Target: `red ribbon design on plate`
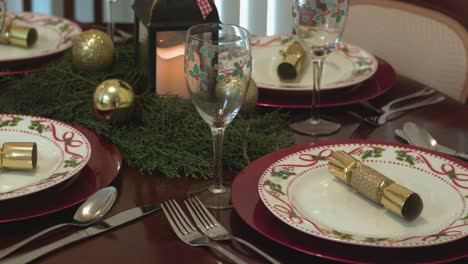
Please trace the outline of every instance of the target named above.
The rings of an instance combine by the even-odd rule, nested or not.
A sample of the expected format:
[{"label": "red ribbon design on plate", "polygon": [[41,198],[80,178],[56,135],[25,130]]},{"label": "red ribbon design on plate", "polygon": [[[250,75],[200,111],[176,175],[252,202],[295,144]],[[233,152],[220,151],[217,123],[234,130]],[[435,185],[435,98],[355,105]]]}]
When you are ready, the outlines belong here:
[{"label": "red ribbon design on plate", "polygon": [[84,142],[80,140],[74,140],[75,132],[71,131],[68,131],[64,133],[61,137],[61,139],[57,134],[57,132],[54,124],[50,123],[49,125],[52,130],[52,134],[55,140],[59,141],[64,143],[64,146],[65,152],[73,156],[75,156],[83,160],[83,156],[77,153],[70,151],[69,147],[70,147],[74,148],[79,147],[84,144]]}]

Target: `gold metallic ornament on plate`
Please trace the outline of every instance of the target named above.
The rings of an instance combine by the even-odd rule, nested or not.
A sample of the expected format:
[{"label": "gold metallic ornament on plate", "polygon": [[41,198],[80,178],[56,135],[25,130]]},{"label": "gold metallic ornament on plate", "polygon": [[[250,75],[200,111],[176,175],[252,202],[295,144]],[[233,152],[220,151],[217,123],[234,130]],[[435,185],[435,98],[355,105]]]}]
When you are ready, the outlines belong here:
[{"label": "gold metallic ornament on plate", "polygon": [[93,97],[93,103],[96,110],[96,115],[100,118],[116,121],[127,121],[133,113],[135,100],[135,94],[131,86],[127,83],[121,80],[115,79],[111,79],[103,82],[96,87]]},{"label": "gold metallic ornament on plate", "polygon": [[355,190],[372,201],[383,206],[391,212],[400,216],[408,220],[413,220],[419,216],[423,208],[423,203],[421,197],[416,193],[396,183],[379,172],[357,160],[350,155],[343,151],[337,151],[329,158],[328,169],[333,175],[343,182],[349,185]]},{"label": "gold metallic ornament on plate", "polygon": [[295,80],[298,76],[303,68],[305,61],[306,56],[307,56],[305,51],[301,44],[297,41],[295,41],[290,45],[289,45],[286,51],[280,49],[280,54],[283,58],[283,62],[278,65],[277,69],[277,73],[279,77],[282,81],[288,81]]},{"label": "gold metallic ornament on plate", "polygon": [[73,65],[82,70],[91,71],[102,71],[107,69],[113,64],[114,45],[110,37],[105,32],[94,29],[93,29],[82,32],[74,41],[72,47],[72,57]]},{"label": "gold metallic ornament on plate", "polygon": [[35,170],[37,163],[37,147],[36,143],[32,142],[5,142],[2,147],[0,151],[0,168],[11,170]]},{"label": "gold metallic ornament on plate", "polygon": [[36,29],[31,27],[21,26],[15,24],[14,21],[10,21],[7,25],[6,23],[4,30],[0,33],[0,43],[5,44],[26,48],[30,48],[37,42],[38,36]]}]

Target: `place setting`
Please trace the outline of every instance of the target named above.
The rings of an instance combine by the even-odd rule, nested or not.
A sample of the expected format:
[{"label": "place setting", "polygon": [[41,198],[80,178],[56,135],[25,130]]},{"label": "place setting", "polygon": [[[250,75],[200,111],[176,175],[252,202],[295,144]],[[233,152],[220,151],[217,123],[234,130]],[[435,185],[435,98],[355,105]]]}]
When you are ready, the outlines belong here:
[{"label": "place setting", "polygon": [[4,223],[32,218],[53,213],[75,205],[83,201],[96,191],[106,186],[116,178],[121,162],[121,156],[117,147],[103,139],[90,130],[79,126],[72,126],[59,121],[42,117],[2,114],[0,118],[0,133],[2,140],[2,170],[0,178],[0,204],[5,210],[0,211],[0,222]]},{"label": "place setting", "polygon": [[[62,17],[52,16],[29,12],[8,12],[4,19],[2,31],[0,38],[0,75],[13,75],[36,71],[40,70],[41,65],[56,58],[66,50],[71,47],[73,39],[83,31],[78,24],[72,21]],[[6,5],[2,8],[6,11]]]}]

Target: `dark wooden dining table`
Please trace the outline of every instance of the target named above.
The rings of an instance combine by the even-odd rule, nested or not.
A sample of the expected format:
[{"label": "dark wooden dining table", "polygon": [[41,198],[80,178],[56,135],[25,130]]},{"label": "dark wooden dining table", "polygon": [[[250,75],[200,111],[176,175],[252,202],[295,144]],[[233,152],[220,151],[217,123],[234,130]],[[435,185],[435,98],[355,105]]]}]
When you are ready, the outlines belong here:
[{"label": "dark wooden dining table", "polygon": [[[182,243],[176,236],[161,210],[145,217],[93,238],[70,245],[35,261],[34,263],[70,263],[182,263],[228,263],[227,260],[206,248],[192,247]],[[340,121],[343,126],[339,132],[329,136],[313,137],[294,134],[297,144],[319,141],[354,139],[374,140],[403,143],[394,135],[394,129],[401,128],[404,122],[410,121],[419,124],[423,124],[442,144],[468,153],[468,106],[448,98],[437,104],[405,113],[379,127],[369,126],[354,116],[349,114],[349,110],[360,106],[354,105],[322,109],[322,112]],[[112,184],[119,190],[117,201],[109,215],[113,215],[119,212],[148,203],[160,203],[169,199],[184,200],[188,189],[194,180],[184,177],[170,179],[161,175],[141,175],[138,170],[124,164],[119,175]],[[249,241],[283,263],[331,263],[331,260],[299,252],[270,240],[257,232],[242,221],[234,209],[212,211],[219,221],[235,235]],[[0,249],[52,225],[71,220],[77,205],[60,212],[27,220],[0,224]],[[395,85],[384,94],[372,100],[372,103],[378,106],[399,97],[424,88],[425,86],[400,75]],[[236,252],[249,263],[267,263],[263,258],[237,244],[228,242],[223,244],[230,250]],[[76,228],[65,228],[35,242],[18,252],[26,252],[65,236],[76,230]],[[307,115],[308,110],[296,109],[298,115]],[[464,237],[466,249],[468,255],[468,239]],[[226,172],[232,177],[236,177],[236,172]]]}]

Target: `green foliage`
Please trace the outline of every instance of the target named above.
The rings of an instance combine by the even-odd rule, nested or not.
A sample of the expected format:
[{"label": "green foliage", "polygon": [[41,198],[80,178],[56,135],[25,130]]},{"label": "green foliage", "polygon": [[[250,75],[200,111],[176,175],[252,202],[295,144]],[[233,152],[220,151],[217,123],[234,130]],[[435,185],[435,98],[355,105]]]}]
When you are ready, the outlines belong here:
[{"label": "green foliage", "polygon": [[[89,128],[108,138],[119,147],[123,157],[128,164],[139,169],[141,173],[158,173],[171,177],[188,176],[196,178],[210,178],[212,170],[212,137],[208,125],[204,123],[191,103],[176,97],[166,96],[156,96],[153,90],[148,89],[140,69],[133,64],[134,52],[131,44],[116,45],[114,66],[109,72],[93,72],[81,71],[73,67],[71,61],[71,51],[67,52],[61,59],[50,64],[45,71],[27,74],[21,77],[13,76],[0,77],[0,83],[9,87],[0,98],[0,113],[6,113],[42,116],[76,124]],[[224,145],[224,165],[230,170],[239,171],[252,161],[266,154],[293,144],[293,139],[281,131],[287,115],[278,111],[266,110],[262,113],[237,116],[232,124],[227,128]],[[135,104],[139,117],[127,123],[119,123],[97,119],[94,114],[92,98],[94,90],[102,81],[114,78],[124,80],[133,87],[137,96]]]}]

